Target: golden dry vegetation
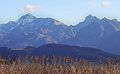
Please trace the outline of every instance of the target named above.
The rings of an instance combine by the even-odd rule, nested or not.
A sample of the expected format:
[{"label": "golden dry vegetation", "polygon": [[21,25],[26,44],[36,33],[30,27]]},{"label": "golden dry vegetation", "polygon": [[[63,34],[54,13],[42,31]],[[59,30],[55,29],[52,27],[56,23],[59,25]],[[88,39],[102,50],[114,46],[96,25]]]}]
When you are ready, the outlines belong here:
[{"label": "golden dry vegetation", "polygon": [[[112,64],[111,61],[109,61],[105,64],[104,65],[100,64],[99,65],[95,64],[94,65],[89,63],[85,61],[81,61],[79,60],[78,62],[78,60],[75,62],[68,62],[71,60],[66,60],[64,64],[55,63],[56,62],[54,61],[58,61],[54,59],[56,58],[52,58],[52,62],[54,62],[54,63],[48,64],[50,63],[46,63],[45,65],[44,61],[46,60],[41,60],[41,62],[39,58],[39,62],[37,59],[36,57],[36,61],[34,58],[35,61],[32,61],[31,64],[28,60],[27,63],[20,63],[21,60],[19,59],[17,59],[17,62],[13,62],[8,64],[0,64],[0,74],[120,74],[120,65],[118,64]],[[33,57],[32,58],[33,60]]]}]

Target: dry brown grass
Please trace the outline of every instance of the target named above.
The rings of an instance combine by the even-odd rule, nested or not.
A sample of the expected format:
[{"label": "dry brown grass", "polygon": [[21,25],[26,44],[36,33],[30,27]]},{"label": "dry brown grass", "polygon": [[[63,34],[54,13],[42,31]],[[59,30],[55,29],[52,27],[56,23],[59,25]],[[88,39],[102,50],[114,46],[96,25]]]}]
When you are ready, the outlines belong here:
[{"label": "dry brown grass", "polygon": [[90,66],[92,65],[86,66],[82,66],[70,65],[66,66],[68,65],[49,65],[33,64],[12,64],[8,65],[4,64],[1,64],[0,67],[0,74],[120,74],[120,66],[118,65],[102,66],[98,65],[100,66]]},{"label": "dry brown grass", "polygon": [[[89,64],[85,61],[79,61],[68,65],[66,64],[49,64],[33,63],[20,63],[4,64],[0,64],[0,74],[120,74],[120,65],[118,64],[110,64],[112,63],[101,65],[91,65],[89,62]],[[109,60],[108,62],[110,62]]]}]

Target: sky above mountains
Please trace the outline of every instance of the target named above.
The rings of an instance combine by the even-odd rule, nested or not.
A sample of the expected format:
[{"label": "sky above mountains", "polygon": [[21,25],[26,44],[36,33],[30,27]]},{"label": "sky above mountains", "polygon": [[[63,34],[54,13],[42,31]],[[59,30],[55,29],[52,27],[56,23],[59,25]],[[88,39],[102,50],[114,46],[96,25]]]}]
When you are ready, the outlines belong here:
[{"label": "sky above mountains", "polygon": [[79,23],[80,19],[82,22],[87,15],[91,14],[96,16],[100,18],[106,17],[111,19],[115,18],[119,20],[120,20],[120,9],[119,11],[120,5],[120,1],[118,0],[2,0],[0,3],[0,23],[5,23],[11,20],[16,20],[21,16],[27,13],[31,13],[39,17],[50,17],[62,21],[60,22],[64,22],[66,24],[71,24],[73,25]]}]

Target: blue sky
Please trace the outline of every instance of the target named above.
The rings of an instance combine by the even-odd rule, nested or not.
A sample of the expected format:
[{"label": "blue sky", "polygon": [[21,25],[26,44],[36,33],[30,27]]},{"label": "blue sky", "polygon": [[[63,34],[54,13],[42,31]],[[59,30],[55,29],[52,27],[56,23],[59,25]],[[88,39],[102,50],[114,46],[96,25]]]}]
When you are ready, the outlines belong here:
[{"label": "blue sky", "polygon": [[64,23],[67,24],[73,25],[78,23],[84,20],[84,19],[87,15],[91,14],[100,18],[106,17],[111,19],[115,18],[119,20],[120,20],[120,0],[1,0],[0,3],[0,23],[5,23],[11,20],[12,20],[16,21],[19,17],[27,13],[31,13],[36,16],[39,17],[50,17],[59,20]]}]

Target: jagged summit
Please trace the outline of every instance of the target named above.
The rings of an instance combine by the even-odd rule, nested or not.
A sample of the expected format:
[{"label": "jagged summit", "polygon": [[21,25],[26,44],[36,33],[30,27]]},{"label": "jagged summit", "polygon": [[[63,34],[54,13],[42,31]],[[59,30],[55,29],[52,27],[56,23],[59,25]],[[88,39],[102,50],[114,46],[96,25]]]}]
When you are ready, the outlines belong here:
[{"label": "jagged summit", "polygon": [[89,14],[86,18],[86,20],[98,20],[98,18],[97,17],[90,14],[90,16]]},{"label": "jagged summit", "polygon": [[36,18],[36,17],[29,13],[24,15],[20,18],[27,18],[25,19],[30,18]]},{"label": "jagged summit", "polygon": [[36,17],[29,13],[27,14],[26,14],[19,18],[18,21],[19,23],[26,22],[31,22],[36,19]]},{"label": "jagged summit", "polygon": [[109,21],[111,20],[105,17],[100,20],[102,21]]}]

